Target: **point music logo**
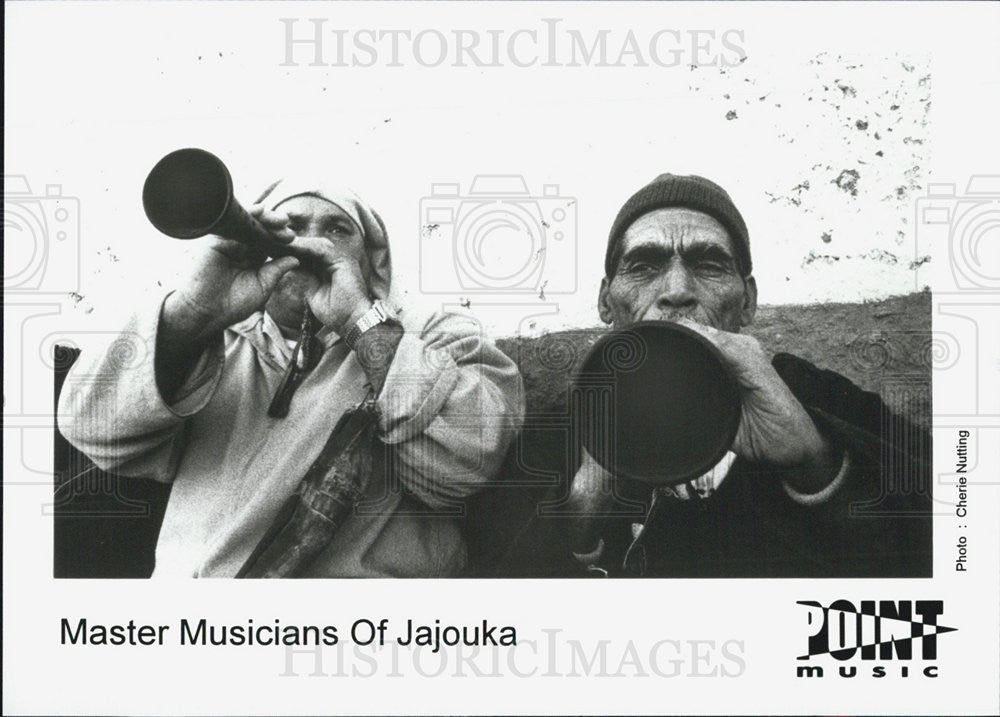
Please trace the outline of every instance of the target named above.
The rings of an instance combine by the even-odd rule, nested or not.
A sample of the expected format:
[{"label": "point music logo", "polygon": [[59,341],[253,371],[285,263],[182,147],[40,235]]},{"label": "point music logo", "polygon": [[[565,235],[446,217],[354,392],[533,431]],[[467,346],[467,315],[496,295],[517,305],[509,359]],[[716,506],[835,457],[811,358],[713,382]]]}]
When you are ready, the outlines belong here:
[{"label": "point music logo", "polygon": [[[937,624],[945,606],[941,600],[896,601],[888,600],[863,600],[857,605],[841,598],[825,606],[815,601],[797,601],[806,608],[807,652],[796,659],[822,661],[827,656],[841,663],[836,674],[844,678],[858,677],[859,666],[873,678],[902,677],[918,676],[933,678],[938,677],[938,666],[932,662],[938,658],[938,636],[957,629]],[[819,678],[826,676],[823,664],[797,665],[796,677]]]}]

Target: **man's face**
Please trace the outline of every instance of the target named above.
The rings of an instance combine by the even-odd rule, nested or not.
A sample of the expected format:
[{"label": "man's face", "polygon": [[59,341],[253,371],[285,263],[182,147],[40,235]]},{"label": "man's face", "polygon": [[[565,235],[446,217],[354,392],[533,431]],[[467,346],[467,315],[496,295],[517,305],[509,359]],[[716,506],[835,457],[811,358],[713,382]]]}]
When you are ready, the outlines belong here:
[{"label": "man's face", "polygon": [[[353,219],[338,206],[324,199],[310,195],[300,195],[283,201],[274,210],[288,215],[288,227],[299,237],[320,237],[328,239],[347,259],[360,263],[365,280],[369,281],[371,270],[362,232]],[[266,309],[279,324],[297,326],[306,305],[306,299],[318,289],[323,278],[310,271],[308,265],[303,265],[284,275],[269,300]]]},{"label": "man's face", "polygon": [[727,231],[716,219],[699,211],[683,208],[666,208],[652,211],[640,217],[629,226],[622,238],[620,257],[613,276],[603,279],[599,297],[599,308],[601,319],[619,329],[641,320],[671,320],[685,318],[726,331],[737,332],[752,322],[756,308],[756,287],[754,278],[742,278],[734,245]]}]

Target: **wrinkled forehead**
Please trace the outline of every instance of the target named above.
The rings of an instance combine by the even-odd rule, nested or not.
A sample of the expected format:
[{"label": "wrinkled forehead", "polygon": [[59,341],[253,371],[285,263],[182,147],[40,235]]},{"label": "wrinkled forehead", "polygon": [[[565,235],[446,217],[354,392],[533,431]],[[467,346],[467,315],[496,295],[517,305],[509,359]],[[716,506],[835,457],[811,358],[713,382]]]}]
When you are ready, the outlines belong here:
[{"label": "wrinkled forehead", "polygon": [[671,207],[657,209],[642,215],[627,228],[622,239],[622,253],[627,253],[631,248],[641,245],[661,245],[665,248],[677,248],[688,245],[712,245],[724,248],[729,255],[735,256],[735,248],[727,230],[719,221],[710,215],[694,209]]}]

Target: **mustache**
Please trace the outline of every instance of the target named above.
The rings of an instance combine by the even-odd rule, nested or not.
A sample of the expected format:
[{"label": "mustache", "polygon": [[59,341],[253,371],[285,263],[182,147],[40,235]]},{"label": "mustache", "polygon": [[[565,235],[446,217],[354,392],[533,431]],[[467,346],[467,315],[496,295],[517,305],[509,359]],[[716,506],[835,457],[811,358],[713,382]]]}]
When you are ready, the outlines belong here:
[{"label": "mustache", "polygon": [[707,317],[701,316],[701,312],[696,309],[686,310],[661,310],[652,308],[637,318],[641,320],[676,321],[679,319],[687,319],[704,323]]}]

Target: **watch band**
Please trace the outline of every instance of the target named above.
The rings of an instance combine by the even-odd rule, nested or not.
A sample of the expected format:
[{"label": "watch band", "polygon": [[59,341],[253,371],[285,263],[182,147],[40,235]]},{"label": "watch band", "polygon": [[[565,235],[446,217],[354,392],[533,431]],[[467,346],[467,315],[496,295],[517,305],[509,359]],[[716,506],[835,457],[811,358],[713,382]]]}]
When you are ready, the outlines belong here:
[{"label": "watch band", "polygon": [[392,318],[392,314],[381,300],[375,300],[370,308],[355,324],[344,336],[344,340],[351,349],[354,350],[358,341],[363,333],[376,326]]}]

